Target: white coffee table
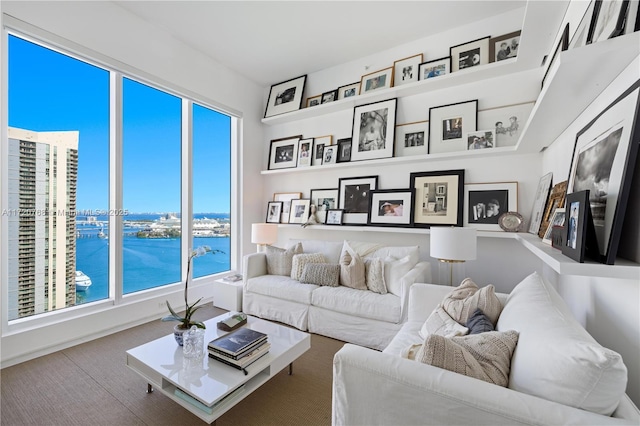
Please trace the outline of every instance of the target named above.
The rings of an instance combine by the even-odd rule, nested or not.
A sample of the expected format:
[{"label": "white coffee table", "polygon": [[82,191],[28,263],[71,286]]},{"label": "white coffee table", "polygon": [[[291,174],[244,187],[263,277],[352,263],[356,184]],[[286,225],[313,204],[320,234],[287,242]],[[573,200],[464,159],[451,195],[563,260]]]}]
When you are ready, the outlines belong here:
[{"label": "white coffee table", "polygon": [[[310,348],[310,334],[301,331],[257,318],[249,316],[248,323],[244,326],[267,334],[271,347],[267,354],[246,368],[248,375],[239,370],[208,357],[206,353],[202,360],[183,359],[182,347],[178,346],[172,334],[126,351],[127,366],[144,378],[148,384],[147,392],[151,392],[155,388],[206,422],[211,423],[272,377],[289,365],[291,375],[291,364]],[[221,319],[228,318],[228,313],[205,321],[205,351],[207,342],[228,333],[217,329],[216,325]]]}]

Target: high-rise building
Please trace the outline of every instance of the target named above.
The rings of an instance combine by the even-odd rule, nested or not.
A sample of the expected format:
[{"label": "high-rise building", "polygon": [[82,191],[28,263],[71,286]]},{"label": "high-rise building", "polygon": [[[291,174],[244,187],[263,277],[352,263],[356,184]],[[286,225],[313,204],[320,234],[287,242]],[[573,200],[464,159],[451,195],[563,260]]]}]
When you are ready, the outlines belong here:
[{"label": "high-rise building", "polygon": [[75,304],[75,263],[76,197],[79,131],[55,132],[37,132],[10,127],[8,131],[8,209],[4,213],[8,218],[9,258],[8,262],[9,282],[8,304],[9,320],[54,310]]}]

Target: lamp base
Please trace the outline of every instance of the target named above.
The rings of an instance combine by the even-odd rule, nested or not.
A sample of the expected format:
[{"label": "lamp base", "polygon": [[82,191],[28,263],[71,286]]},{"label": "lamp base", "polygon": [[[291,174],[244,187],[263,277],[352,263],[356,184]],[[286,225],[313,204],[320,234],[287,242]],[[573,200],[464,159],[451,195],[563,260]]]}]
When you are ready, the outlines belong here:
[{"label": "lamp base", "polygon": [[465,267],[465,261],[442,259],[437,259],[439,260],[438,264],[439,284],[453,286],[458,286],[466,276]]}]

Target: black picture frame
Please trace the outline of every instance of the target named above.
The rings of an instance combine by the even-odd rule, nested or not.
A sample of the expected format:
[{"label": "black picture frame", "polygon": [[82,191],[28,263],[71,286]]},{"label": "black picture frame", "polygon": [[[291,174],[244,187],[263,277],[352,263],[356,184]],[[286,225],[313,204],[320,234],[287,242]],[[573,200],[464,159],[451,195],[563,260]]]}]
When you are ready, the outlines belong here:
[{"label": "black picture frame", "polygon": [[360,81],[346,85],[338,87],[338,100],[350,97],[358,96],[360,93]]},{"label": "black picture frame", "polygon": [[413,220],[412,209],[415,190],[412,188],[401,189],[375,190],[371,191],[370,204],[367,225],[374,226],[397,227],[413,227]]},{"label": "black picture frame", "polygon": [[451,72],[457,72],[461,70],[490,63],[489,62],[489,46],[490,36],[486,36],[478,39],[460,44],[450,47],[451,67]]},{"label": "black picture frame", "polygon": [[377,189],[378,181],[378,175],[374,176],[368,176],[344,178],[339,178],[339,195],[338,208],[344,210],[343,217],[343,223],[350,225],[366,225],[369,211],[371,191]]},{"label": "black picture frame", "polygon": [[323,93],[321,99],[321,104],[323,104],[331,102],[338,100],[338,89],[333,89],[335,90],[328,91]]},{"label": "black picture frame", "polygon": [[548,75],[557,57],[561,51],[566,51],[569,47],[569,23],[567,23],[559,40],[555,48],[552,56],[548,66],[543,77],[541,84],[541,88],[543,88]]},{"label": "black picture frame", "polygon": [[567,256],[580,263],[584,263],[587,244],[587,237],[589,226],[591,220],[589,202],[589,190],[567,194],[566,203],[565,238],[564,243],[561,248],[563,255]]},{"label": "black picture frame", "polygon": [[[410,188],[414,190],[414,200],[411,213],[414,227],[427,228],[434,226],[463,226],[464,188],[465,169],[452,170],[419,172],[410,173]],[[444,204],[439,205],[435,195],[446,197]]]},{"label": "black picture frame", "polygon": [[[608,0],[604,2],[601,0],[596,0],[595,8],[592,15],[592,19],[589,36],[587,43],[593,43],[605,40],[619,36],[624,33],[625,18],[627,14],[629,0]],[[605,11],[604,6],[611,8]]]},{"label": "black picture frame", "polygon": [[264,118],[282,114],[298,110],[302,107],[303,95],[307,76],[306,74],[271,86],[267,104],[265,111]]},{"label": "black picture frame", "polygon": [[342,139],[338,139],[337,143],[338,147],[338,155],[337,162],[340,163],[348,162],[351,160],[352,140],[351,138],[344,138]]},{"label": "black picture frame", "polygon": [[268,170],[273,170],[297,167],[298,148],[299,142],[303,135],[297,135],[271,140],[270,144]]},{"label": "black picture frame", "polygon": [[330,209],[327,211],[325,223],[326,225],[335,226],[339,226],[343,225],[343,221],[344,211],[343,209]]},{"label": "black picture frame", "polygon": [[283,202],[279,201],[268,201],[267,212],[265,222],[268,223],[281,223],[281,217],[283,206]]},{"label": "black picture frame", "polygon": [[[577,134],[568,179],[567,194],[593,188],[590,203],[599,254],[598,261],[610,265],[614,264],[622,231],[625,213],[631,190],[631,185],[640,143],[640,80],[637,81],[603,110]],[[570,208],[565,201],[565,208]]]},{"label": "black picture frame", "polygon": [[571,49],[584,46],[588,44],[589,37],[592,31],[592,19],[593,13],[595,8],[596,0],[591,0],[586,10],[571,39],[569,44],[569,48]]},{"label": "black picture frame", "polygon": [[397,104],[397,97],[383,101],[361,105],[354,107],[352,130],[352,142],[351,157],[350,161],[358,161],[393,157],[395,138],[395,131]]},{"label": "black picture frame", "polygon": [[440,58],[433,60],[421,63],[419,66],[419,80],[425,80],[433,78],[451,73],[451,56]]}]

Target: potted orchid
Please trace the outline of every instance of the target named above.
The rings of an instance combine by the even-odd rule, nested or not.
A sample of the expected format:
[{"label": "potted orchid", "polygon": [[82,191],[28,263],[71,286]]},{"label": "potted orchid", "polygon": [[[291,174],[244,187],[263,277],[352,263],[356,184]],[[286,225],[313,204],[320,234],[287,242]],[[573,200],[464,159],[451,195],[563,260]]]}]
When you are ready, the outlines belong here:
[{"label": "potted orchid", "polygon": [[199,299],[191,305],[188,302],[188,287],[191,265],[193,258],[203,256],[209,253],[215,254],[224,252],[216,249],[212,249],[208,246],[200,246],[190,251],[187,264],[187,277],[185,281],[184,292],[185,311],[183,316],[177,314],[168,301],[166,303],[170,314],[163,317],[160,321],[178,321],[179,323],[174,328],[174,335],[179,345],[182,345],[182,333],[189,330],[193,326],[203,329],[206,328],[204,323],[202,322],[192,320],[193,314],[203,305],[198,305],[202,298]]}]

